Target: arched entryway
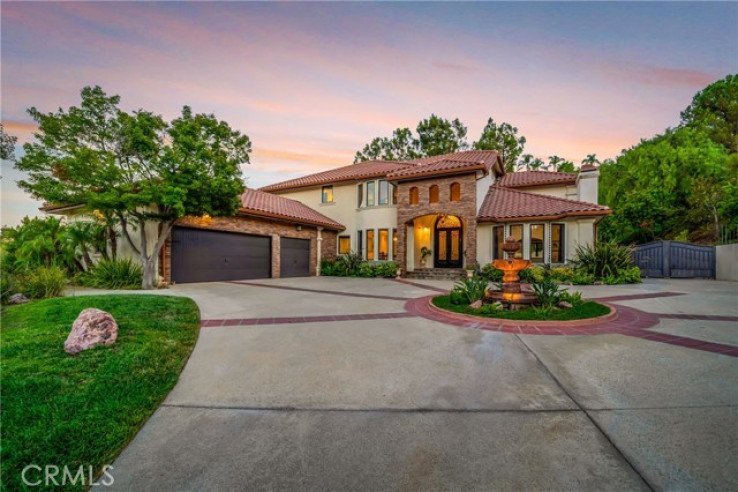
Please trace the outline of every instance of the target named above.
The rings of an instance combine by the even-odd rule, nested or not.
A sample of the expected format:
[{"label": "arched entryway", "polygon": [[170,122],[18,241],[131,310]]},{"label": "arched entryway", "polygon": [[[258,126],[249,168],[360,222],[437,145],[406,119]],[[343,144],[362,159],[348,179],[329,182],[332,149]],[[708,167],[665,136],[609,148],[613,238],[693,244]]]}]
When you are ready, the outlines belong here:
[{"label": "arched entryway", "polygon": [[436,268],[461,268],[463,264],[463,224],[459,217],[451,215],[439,215],[435,223],[434,248],[434,262]]}]

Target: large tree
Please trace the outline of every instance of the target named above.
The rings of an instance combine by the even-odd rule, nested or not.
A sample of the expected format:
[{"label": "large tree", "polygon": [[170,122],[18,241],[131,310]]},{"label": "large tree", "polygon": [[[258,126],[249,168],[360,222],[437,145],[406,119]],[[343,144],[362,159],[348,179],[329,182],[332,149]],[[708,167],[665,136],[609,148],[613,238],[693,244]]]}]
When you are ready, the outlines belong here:
[{"label": "large tree", "polygon": [[5,133],[3,124],[0,122],[0,159],[7,160],[13,160],[14,156],[14,151],[15,145],[17,141],[17,137]]},{"label": "large tree", "polygon": [[704,132],[714,141],[724,146],[732,153],[738,153],[738,75],[729,75],[722,79],[712,84],[696,94],[691,103],[681,114],[682,125],[698,129]]},{"label": "large tree", "polygon": [[85,87],[81,93],[81,105],[53,113],[43,113],[33,107],[28,112],[38,124],[35,141],[24,145],[25,154],[15,167],[29,173],[29,178],[19,182],[19,186],[38,198],[57,204],[84,204],[90,209],[117,219],[125,239],[139,256],[143,265],[143,289],[153,288],[156,261],[163,245],[177,219],[184,216],[220,216],[233,214],[239,207],[239,195],[244,189],[239,165],[249,162],[250,140],[213,115],[195,114],[185,105],[179,117],[168,123],[162,117],[146,111],[125,112],[119,108],[120,96],[107,96],[100,87]]},{"label": "large tree", "polygon": [[507,172],[513,172],[519,157],[523,152],[526,141],[525,136],[518,136],[518,128],[514,127],[508,123],[503,122],[499,125],[490,117],[482,132],[480,139],[473,143],[473,148],[479,150],[497,150],[505,164]]},{"label": "large tree", "polygon": [[418,148],[418,142],[414,137],[412,131],[408,128],[399,128],[393,131],[392,137],[376,137],[360,151],[356,152],[354,163],[370,160],[406,160],[415,159],[423,156]]}]

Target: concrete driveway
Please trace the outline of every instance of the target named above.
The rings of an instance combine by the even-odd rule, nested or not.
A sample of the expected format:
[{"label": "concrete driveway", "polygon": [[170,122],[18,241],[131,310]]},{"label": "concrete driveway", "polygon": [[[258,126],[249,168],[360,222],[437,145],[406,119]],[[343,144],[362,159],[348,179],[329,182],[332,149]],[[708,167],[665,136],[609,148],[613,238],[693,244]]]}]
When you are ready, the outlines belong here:
[{"label": "concrete driveway", "polygon": [[[448,325],[405,310],[406,301],[451,285],[440,282],[403,283],[378,279],[305,278],[176,286],[170,293],[192,297],[199,304],[204,322],[198,342],[176,388],[114,464],[115,487],[133,490],[541,490],[738,489],[738,349],[738,288],[738,284],[712,281],[647,281],[638,286],[582,287],[586,297],[621,297],[614,302],[646,312],[667,314],[647,330],[666,335],[653,340],[620,334],[561,336],[508,334]],[[690,347],[667,342],[691,339]]]}]

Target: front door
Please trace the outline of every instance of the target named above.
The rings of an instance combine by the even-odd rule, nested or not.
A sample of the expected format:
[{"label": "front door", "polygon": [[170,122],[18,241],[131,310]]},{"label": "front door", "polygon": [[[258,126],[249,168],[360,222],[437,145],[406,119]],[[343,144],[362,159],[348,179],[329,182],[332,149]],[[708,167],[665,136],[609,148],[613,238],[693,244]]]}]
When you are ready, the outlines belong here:
[{"label": "front door", "polygon": [[435,229],[435,267],[440,268],[462,268],[462,223],[458,217],[448,215],[446,216],[441,216],[437,219]]}]

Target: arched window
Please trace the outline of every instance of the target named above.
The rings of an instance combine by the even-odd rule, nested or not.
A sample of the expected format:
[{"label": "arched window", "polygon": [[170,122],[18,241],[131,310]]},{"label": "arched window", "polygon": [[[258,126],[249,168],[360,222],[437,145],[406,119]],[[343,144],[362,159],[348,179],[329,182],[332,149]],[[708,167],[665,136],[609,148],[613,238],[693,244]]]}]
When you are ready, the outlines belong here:
[{"label": "arched window", "polygon": [[451,202],[455,202],[460,201],[460,184],[455,182],[450,185],[450,200]]},{"label": "arched window", "polygon": [[432,185],[429,189],[429,202],[432,203],[438,203],[439,201],[439,187],[436,185]]},{"label": "arched window", "polygon": [[419,197],[418,188],[416,187],[412,187],[409,191],[409,203],[412,205],[417,205],[419,202]]}]

